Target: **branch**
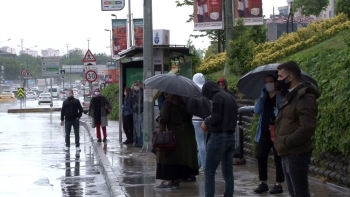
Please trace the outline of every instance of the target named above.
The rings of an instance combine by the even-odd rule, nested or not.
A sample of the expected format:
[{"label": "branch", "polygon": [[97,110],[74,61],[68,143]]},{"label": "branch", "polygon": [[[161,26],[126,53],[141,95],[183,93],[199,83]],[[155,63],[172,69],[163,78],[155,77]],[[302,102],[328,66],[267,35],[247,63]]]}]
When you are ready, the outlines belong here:
[{"label": "branch", "polygon": [[176,7],[189,6],[193,6],[194,4],[193,0],[183,0],[182,2],[178,1],[175,1],[176,5]]}]

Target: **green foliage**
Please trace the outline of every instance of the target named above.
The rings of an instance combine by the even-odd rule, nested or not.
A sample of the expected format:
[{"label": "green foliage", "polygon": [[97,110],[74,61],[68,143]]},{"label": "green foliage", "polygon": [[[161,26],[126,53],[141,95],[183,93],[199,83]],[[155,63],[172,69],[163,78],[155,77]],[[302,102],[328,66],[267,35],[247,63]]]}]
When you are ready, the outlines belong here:
[{"label": "green foliage", "polygon": [[225,78],[227,82],[228,86],[228,89],[232,90],[233,92],[237,94],[238,93],[237,84],[240,78],[240,77],[232,73],[227,73],[225,77],[223,74],[223,70],[221,70],[204,76],[206,79],[210,79],[216,82],[221,78]]},{"label": "green foliage", "polygon": [[112,113],[107,117],[112,120],[118,120],[119,118],[119,84],[111,84],[102,89],[102,95],[104,95],[108,100],[111,103],[112,107]]},{"label": "green foliage", "polygon": [[326,10],[329,4],[329,0],[294,0],[293,3],[293,12],[300,10],[303,15],[308,16],[312,15],[319,16],[322,11]]},{"label": "green foliage", "polygon": [[19,63],[12,58],[8,57],[0,57],[0,66],[3,65],[5,70],[4,73],[4,78],[5,80],[9,80],[18,79],[19,75],[20,77],[20,71],[25,67]]},{"label": "green foliage", "polygon": [[187,42],[187,48],[188,46],[190,53],[194,56],[190,57],[192,60],[192,74],[194,74],[199,66],[200,66],[201,62],[201,58],[197,52],[195,46],[194,46],[192,41],[190,38]]},{"label": "green foliage", "polygon": [[336,3],[336,14],[338,14],[342,13],[347,14],[347,15],[350,19],[350,0],[337,0]]}]

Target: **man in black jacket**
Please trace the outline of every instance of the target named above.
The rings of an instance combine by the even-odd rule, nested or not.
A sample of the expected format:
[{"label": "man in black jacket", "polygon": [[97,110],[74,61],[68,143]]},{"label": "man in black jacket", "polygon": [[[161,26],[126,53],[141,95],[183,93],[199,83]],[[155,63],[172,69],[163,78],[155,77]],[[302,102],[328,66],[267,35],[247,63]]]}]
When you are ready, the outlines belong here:
[{"label": "man in black jacket", "polygon": [[73,126],[75,137],[76,150],[80,152],[80,146],[79,139],[80,141],[79,132],[79,119],[81,118],[83,111],[83,109],[79,100],[74,98],[73,95],[73,90],[68,90],[67,95],[67,99],[63,102],[61,112],[61,126],[65,125],[65,143],[66,145],[65,150],[68,151],[70,146],[70,137],[71,127]]},{"label": "man in black jacket", "polygon": [[235,136],[234,134],[237,122],[238,106],[234,97],[225,91],[221,89],[219,85],[213,81],[207,81],[203,86],[202,91],[202,95],[212,101],[212,115],[206,118],[202,124],[202,130],[211,134],[207,143],[207,155],[205,173],[205,197],[214,197],[215,193],[215,172],[221,161],[222,172],[225,182],[225,190],[224,197],[233,197],[234,190],[233,167],[233,160],[235,148]]}]

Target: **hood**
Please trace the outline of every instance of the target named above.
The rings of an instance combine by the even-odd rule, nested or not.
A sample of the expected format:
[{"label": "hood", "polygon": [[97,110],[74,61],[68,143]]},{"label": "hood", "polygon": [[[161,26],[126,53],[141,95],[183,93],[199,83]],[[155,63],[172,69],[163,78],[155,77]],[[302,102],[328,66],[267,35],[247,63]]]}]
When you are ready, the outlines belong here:
[{"label": "hood", "polygon": [[217,93],[223,91],[218,84],[213,81],[209,81],[205,82],[205,83],[202,88],[202,95],[210,100],[212,100],[213,96]]},{"label": "hood", "polygon": [[220,84],[218,83],[223,83],[225,85],[225,89],[229,88],[227,86],[227,82],[225,78],[220,78],[217,83]]},{"label": "hood", "polygon": [[303,82],[303,83],[302,87],[298,90],[298,94],[301,95],[306,94],[304,93],[314,94],[317,100],[321,95],[321,93],[317,86],[312,83],[308,82]]},{"label": "hood", "polygon": [[193,77],[193,79],[192,79],[194,83],[198,86],[199,86],[199,87],[201,90],[205,82],[205,78],[203,74],[201,73],[196,73]]}]

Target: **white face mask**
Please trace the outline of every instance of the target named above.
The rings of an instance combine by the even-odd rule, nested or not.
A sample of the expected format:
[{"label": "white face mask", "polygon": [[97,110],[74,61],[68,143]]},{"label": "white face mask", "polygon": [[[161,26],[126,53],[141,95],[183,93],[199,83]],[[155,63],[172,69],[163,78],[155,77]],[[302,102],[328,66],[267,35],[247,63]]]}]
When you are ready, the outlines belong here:
[{"label": "white face mask", "polygon": [[134,90],[138,91],[140,88],[141,87],[135,86],[134,85]]},{"label": "white face mask", "polygon": [[95,92],[95,95],[100,95],[100,92]]},{"label": "white face mask", "polygon": [[124,92],[124,95],[126,95],[126,92]]},{"label": "white face mask", "polygon": [[275,84],[273,83],[267,83],[266,82],[265,87],[268,92],[273,92],[275,89]]}]

